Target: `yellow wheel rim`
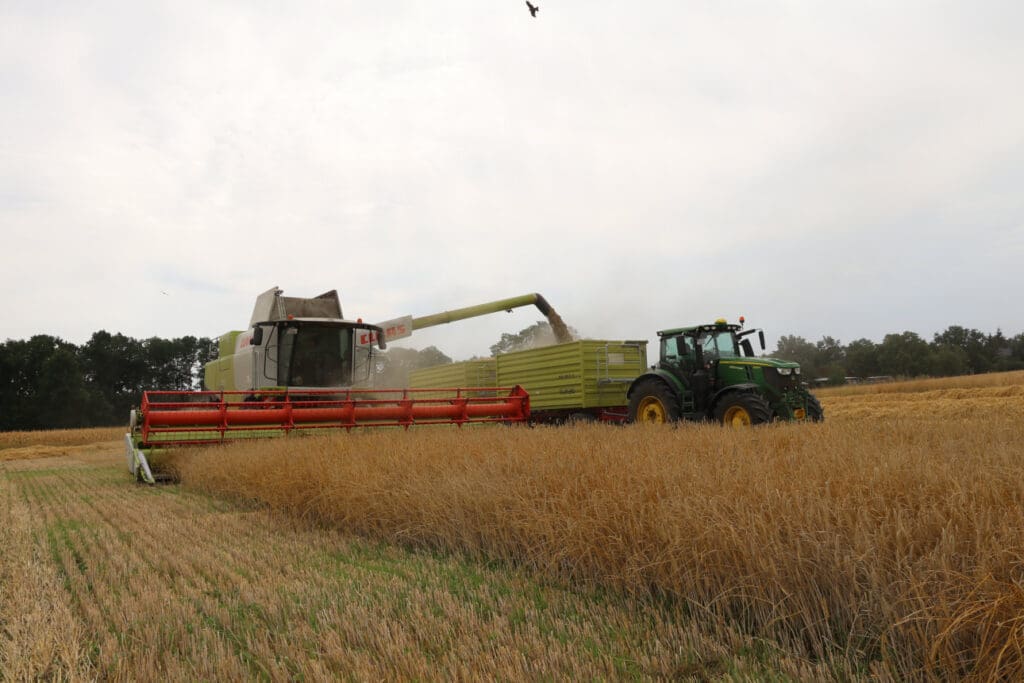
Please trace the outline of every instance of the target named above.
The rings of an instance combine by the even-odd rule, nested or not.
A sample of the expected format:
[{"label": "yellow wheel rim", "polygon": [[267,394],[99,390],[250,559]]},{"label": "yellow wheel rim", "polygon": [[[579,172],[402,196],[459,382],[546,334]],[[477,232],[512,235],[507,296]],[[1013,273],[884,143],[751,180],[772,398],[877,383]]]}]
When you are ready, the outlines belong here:
[{"label": "yellow wheel rim", "polygon": [[751,416],[747,410],[742,406],[736,405],[728,408],[725,412],[723,418],[723,424],[727,426],[736,427],[748,426],[752,424]]},{"label": "yellow wheel rim", "polygon": [[667,410],[661,401],[657,397],[649,396],[641,399],[637,412],[637,421],[642,423],[655,424],[666,423],[668,420]]}]

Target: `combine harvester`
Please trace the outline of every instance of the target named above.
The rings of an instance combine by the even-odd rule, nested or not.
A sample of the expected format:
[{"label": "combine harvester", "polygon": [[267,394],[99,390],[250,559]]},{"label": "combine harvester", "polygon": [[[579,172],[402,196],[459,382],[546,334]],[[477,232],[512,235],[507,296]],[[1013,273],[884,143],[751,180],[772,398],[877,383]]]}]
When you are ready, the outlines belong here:
[{"label": "combine harvester", "polygon": [[379,324],[344,319],[336,290],[311,298],[286,297],[276,286],[258,297],[247,331],[231,331],[220,337],[218,359],[205,366],[204,392],[146,391],[139,408],[131,411],[126,443],[129,470],[138,480],[153,484],[161,477],[151,462],[152,456],[172,447],[208,445],[245,438],[278,437],[296,433],[374,427],[406,427],[421,425],[526,422],[530,415],[529,396],[520,386],[474,388],[384,389],[371,387],[375,358],[374,343],[383,351],[387,340],[410,336],[415,330],[533,304],[547,317],[561,342],[571,339],[567,327],[540,294],[531,294],[417,318],[407,316]]}]

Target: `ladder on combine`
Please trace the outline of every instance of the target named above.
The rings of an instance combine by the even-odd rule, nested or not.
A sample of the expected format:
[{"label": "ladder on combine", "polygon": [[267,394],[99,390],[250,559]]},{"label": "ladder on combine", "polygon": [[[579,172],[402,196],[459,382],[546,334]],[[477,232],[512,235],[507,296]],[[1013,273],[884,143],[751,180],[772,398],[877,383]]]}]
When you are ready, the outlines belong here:
[{"label": "ladder on combine", "polygon": [[152,484],[161,478],[153,470],[148,458],[156,451],[180,447],[202,446],[249,438],[269,438],[301,433],[385,427],[407,428],[419,425],[506,423],[526,422],[530,416],[529,396],[521,386],[465,389],[370,389],[270,390],[240,392],[214,391],[188,392],[145,391],[140,409],[131,411],[129,430],[125,437],[129,471],[139,480]]}]

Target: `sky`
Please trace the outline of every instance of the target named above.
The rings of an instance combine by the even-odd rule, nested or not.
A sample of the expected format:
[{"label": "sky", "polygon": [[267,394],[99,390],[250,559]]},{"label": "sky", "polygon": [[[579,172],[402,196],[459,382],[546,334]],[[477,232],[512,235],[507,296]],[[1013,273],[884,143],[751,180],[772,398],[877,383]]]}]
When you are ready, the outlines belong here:
[{"label": "sky", "polygon": [[[277,285],[292,297],[338,289],[346,317],[376,322],[539,292],[582,337],[653,340],[656,330],[741,315],[767,332],[770,351],[780,334],[848,341],[910,330],[928,339],[952,324],[1014,335],[1024,330],[1024,103],[1024,3],[1015,1],[674,0],[628,3],[599,0],[540,0],[536,19],[519,0],[334,1],[0,2],[0,340],[51,334],[79,344],[101,329],[137,337],[215,336],[247,325],[257,294]],[[534,308],[420,331],[405,342],[412,347],[435,345],[457,360],[487,353],[503,332],[515,332],[542,318]]]}]

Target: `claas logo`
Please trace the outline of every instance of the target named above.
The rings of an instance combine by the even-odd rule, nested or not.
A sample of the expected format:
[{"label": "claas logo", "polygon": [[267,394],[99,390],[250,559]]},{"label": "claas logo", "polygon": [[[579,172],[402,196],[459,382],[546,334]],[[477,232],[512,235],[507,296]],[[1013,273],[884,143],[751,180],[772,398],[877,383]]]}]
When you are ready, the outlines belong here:
[{"label": "claas logo", "polygon": [[[385,339],[407,335],[407,327],[403,323],[385,328]],[[372,344],[377,341],[377,334],[373,331],[366,331],[359,336],[359,343],[365,345]]]}]

